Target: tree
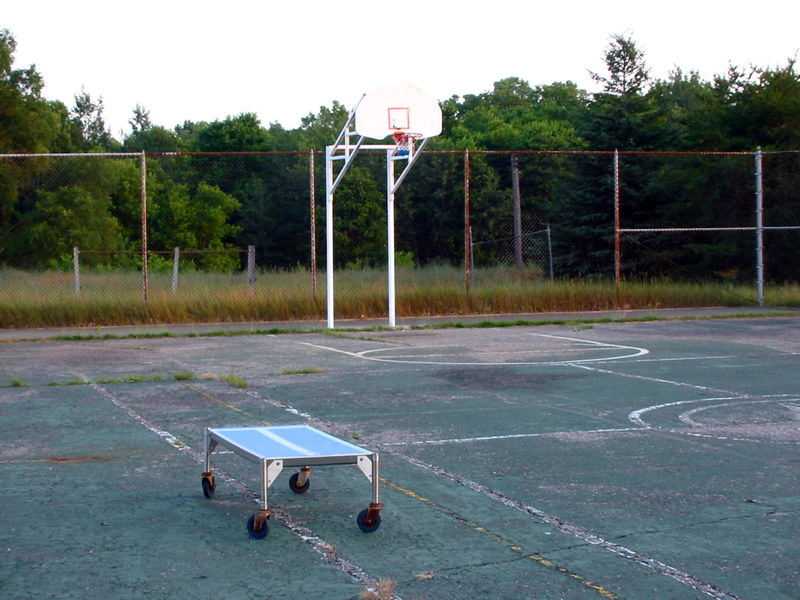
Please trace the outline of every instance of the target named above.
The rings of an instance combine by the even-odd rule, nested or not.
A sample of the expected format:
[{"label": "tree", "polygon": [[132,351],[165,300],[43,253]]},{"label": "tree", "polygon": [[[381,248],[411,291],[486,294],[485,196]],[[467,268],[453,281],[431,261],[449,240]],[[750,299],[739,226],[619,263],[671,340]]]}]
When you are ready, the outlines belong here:
[{"label": "tree", "polygon": [[137,104],[134,109],[132,118],[128,121],[134,133],[148,131],[153,126],[151,121],[149,111]]},{"label": "tree", "polygon": [[583,108],[585,101],[574,84],[533,87],[519,78],[511,77],[496,82],[492,91],[478,96],[467,96],[460,102],[453,98],[446,103],[445,111],[454,122],[449,124],[446,131],[447,137],[458,147],[493,150],[542,150],[579,148],[581,144],[575,131],[574,122]]},{"label": "tree", "polygon": [[[262,128],[260,122],[254,113],[245,113],[235,116],[230,116],[222,121],[215,121],[196,128],[196,136],[188,145],[190,150],[200,152],[239,152],[247,150],[262,151],[271,150],[271,140],[267,131]],[[192,180],[191,185],[195,188],[201,181],[217,186],[225,192],[231,194],[241,182],[250,178],[254,172],[259,170],[259,158],[255,156],[195,156],[190,162]]]},{"label": "tree", "polygon": [[176,152],[186,149],[183,141],[172,131],[160,126],[154,126],[143,131],[135,131],[126,137],[122,145],[122,151],[127,152]]},{"label": "tree", "polygon": [[72,110],[72,117],[82,136],[84,150],[107,149],[112,139],[110,132],[106,128],[103,115],[104,107],[102,96],[95,102],[89,93],[82,89],[81,93],[75,96],[75,104]]},{"label": "tree", "polygon": [[51,191],[42,192],[33,213],[33,224],[30,230],[30,255],[38,266],[57,266],[63,268],[71,264],[72,247],[95,250],[117,250],[120,239],[120,223],[111,215],[111,202],[108,196],[97,194],[79,185],[70,185]]},{"label": "tree", "polygon": [[644,61],[644,55],[631,39],[615,34],[605,53],[605,60],[608,71],[608,77],[592,73],[594,80],[604,83],[604,91],[595,95],[579,125],[580,134],[588,141],[591,148],[601,150],[664,150],[671,146],[666,113],[653,103],[645,93],[649,80],[648,71]]},{"label": "tree", "polygon": [[604,55],[605,63],[609,73],[608,77],[591,72],[591,77],[604,85],[604,92],[622,96],[635,96],[644,93],[646,85],[649,81],[649,74],[644,58],[643,52],[639,50],[633,40],[622,35],[613,35]]},{"label": "tree", "polygon": [[727,149],[721,120],[725,105],[720,94],[716,91],[711,83],[702,80],[697,72],[684,73],[680,68],[672,72],[667,80],[655,82],[647,94],[648,100],[657,112],[663,114],[664,122],[665,139],[669,139],[672,150],[723,150]]},{"label": "tree", "polygon": [[12,34],[6,29],[0,29],[0,153],[45,152],[57,128],[57,118],[50,105],[41,95],[44,83],[34,64],[25,69],[13,69],[16,42]]},{"label": "tree", "polygon": [[[168,248],[179,247],[186,250],[226,250],[235,248],[229,241],[239,232],[239,227],[231,224],[232,216],[240,207],[240,201],[216,187],[201,182],[193,192],[184,184],[177,184],[167,178],[147,183],[158,200],[152,207],[150,220],[151,248]],[[236,268],[239,263],[238,257],[233,254],[221,254],[203,254],[196,262],[203,268],[219,270],[228,270]]]},{"label": "tree", "polygon": [[123,140],[122,151],[176,152],[181,149],[181,141],[176,133],[160,126],[153,126],[149,111],[137,104],[133,111],[132,118],[128,121],[132,129],[132,133]]},{"label": "tree", "polygon": [[767,150],[796,150],[800,145],[800,73],[795,70],[795,59],[790,59],[784,67],[772,69],[754,68],[749,78],[734,80],[730,87],[727,115],[728,134],[737,148],[752,149],[758,145]]},{"label": "tree", "polygon": [[[49,151],[54,140],[58,136],[60,121],[57,105],[47,102],[42,96],[43,80],[33,65],[23,69],[14,69],[14,54],[17,42],[7,29],[0,29],[0,154],[11,153],[40,153]],[[19,261],[19,249],[24,241],[23,230],[26,210],[23,197],[36,179],[36,175],[41,166],[41,161],[9,159],[2,159],[0,163],[0,264]]]},{"label": "tree", "polygon": [[[608,75],[591,74],[596,81],[603,83],[603,91],[593,95],[585,111],[579,114],[577,130],[591,150],[638,150],[663,149],[666,117],[645,95],[649,77],[643,54],[631,39],[621,35],[614,35],[604,54]],[[576,168],[559,182],[563,185],[560,194],[562,214],[568,216],[553,230],[554,244],[562,261],[557,270],[565,276],[607,275],[613,268],[613,183],[611,157],[598,155],[584,158],[576,162]],[[639,211],[643,188],[646,184],[646,176],[640,169],[626,168],[624,197],[629,204]]]},{"label": "tree", "polygon": [[302,149],[309,149],[322,150],[327,146],[333,144],[345,123],[349,115],[348,109],[337,101],[333,101],[331,108],[321,106],[317,114],[309,114],[302,118],[300,128],[296,130],[302,140],[298,147]]}]

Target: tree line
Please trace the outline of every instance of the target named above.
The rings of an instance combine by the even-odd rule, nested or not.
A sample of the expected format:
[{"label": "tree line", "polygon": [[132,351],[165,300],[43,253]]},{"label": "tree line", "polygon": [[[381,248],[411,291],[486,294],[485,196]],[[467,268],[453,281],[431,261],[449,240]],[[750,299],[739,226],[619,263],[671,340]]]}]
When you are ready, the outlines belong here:
[{"label": "tree line", "polygon": [[[256,245],[261,266],[288,268],[309,264],[308,161],[297,157],[333,143],[350,110],[336,101],[306,116],[295,130],[276,123],[262,124],[253,112],[210,122],[186,122],[171,129],[152,123],[147,108],[136,105],[131,114],[131,132],[117,140],[105,126],[103,100],[82,89],[72,107],[43,97],[44,80],[33,65],[21,69],[14,66],[15,39],[10,31],[0,29],[0,153],[156,152],[197,154],[147,161],[149,247],[162,249],[221,250]],[[791,58],[781,67],[730,67],[728,72],[704,81],[697,72],[676,69],[664,80],[651,78],[645,57],[631,38],[615,34],[603,52],[607,72],[591,74],[603,90],[591,94],[569,81],[536,86],[514,76],[497,81],[489,92],[453,96],[442,101],[443,133],[428,144],[429,151],[661,151],[738,152],[796,150],[800,148],[800,77]],[[135,250],[140,248],[140,173],[137,161],[73,161],[56,169],[52,159],[16,160],[0,159],[0,265],[24,268],[66,266],[73,246],[96,250]],[[582,276],[612,262],[596,258],[611,253],[613,181],[609,177],[608,158],[599,155],[572,162],[563,157],[522,160],[523,208],[540,222],[558,225],[560,273]],[[625,167],[626,226],[650,226],[658,222],[679,222],[689,214],[695,223],[714,223],[721,211],[732,218],[752,212],[752,184],[729,172],[725,162],[697,160]],[[463,261],[463,166],[455,159],[420,160],[401,192],[413,200],[399,203],[397,246],[416,264]],[[366,158],[353,167],[337,194],[337,260],[340,266],[381,264],[385,257],[383,162]],[[511,206],[508,157],[477,154],[471,164],[474,219],[480,219],[486,236],[508,236]],[[686,245],[672,249],[671,268],[688,272],[710,256],[721,266],[738,264],[749,250],[720,236],[702,241],[702,258],[690,257]],[[799,224],[797,168],[785,168],[771,186],[772,214]],[[239,263],[237,256],[205,254],[196,260],[199,268],[230,268]],[[285,152],[281,155],[209,156],[204,152]],[[794,257],[780,268],[784,278],[797,269]]]}]

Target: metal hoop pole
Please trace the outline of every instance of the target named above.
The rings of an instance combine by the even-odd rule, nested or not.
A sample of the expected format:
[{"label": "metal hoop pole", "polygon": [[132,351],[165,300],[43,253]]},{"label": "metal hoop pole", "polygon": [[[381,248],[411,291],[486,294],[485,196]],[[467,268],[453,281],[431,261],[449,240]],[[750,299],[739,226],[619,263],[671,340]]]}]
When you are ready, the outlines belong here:
[{"label": "metal hoop pole", "polygon": [[394,162],[392,158],[393,151],[387,151],[387,231],[388,279],[388,325],[393,328],[396,324],[395,279],[395,238],[394,231],[395,227],[394,218],[394,190],[395,186],[394,175]]},{"label": "metal hoop pole", "polygon": [[333,260],[333,171],[332,154],[334,147],[330,146],[326,148],[326,264],[326,294],[327,316],[327,327],[334,330],[334,283]]}]

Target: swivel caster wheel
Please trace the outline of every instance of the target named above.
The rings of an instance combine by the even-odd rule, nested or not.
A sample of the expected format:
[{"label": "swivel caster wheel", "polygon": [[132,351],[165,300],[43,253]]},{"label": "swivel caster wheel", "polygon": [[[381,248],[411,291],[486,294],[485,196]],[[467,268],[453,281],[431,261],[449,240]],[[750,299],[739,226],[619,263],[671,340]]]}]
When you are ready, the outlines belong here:
[{"label": "swivel caster wheel", "polygon": [[381,521],[379,510],[380,512],[381,505],[371,505],[370,508],[362,510],[358,515],[356,521],[358,526],[363,532],[368,533],[376,531],[380,527]]},{"label": "swivel caster wheel", "polygon": [[202,485],[203,493],[206,498],[213,498],[215,491],[216,487],[214,478],[213,474],[208,473],[204,473],[202,479]]},{"label": "swivel caster wheel", "polygon": [[[306,492],[310,486],[310,479],[307,473],[295,473],[290,477],[289,482],[289,486],[292,491],[297,494],[301,494]],[[300,481],[303,477],[306,480],[301,485]]]},{"label": "swivel caster wheel", "polygon": [[269,532],[269,521],[268,523],[269,514],[264,515],[263,512],[259,512],[252,515],[247,522],[247,530],[250,536],[256,539],[261,539],[267,536]]}]

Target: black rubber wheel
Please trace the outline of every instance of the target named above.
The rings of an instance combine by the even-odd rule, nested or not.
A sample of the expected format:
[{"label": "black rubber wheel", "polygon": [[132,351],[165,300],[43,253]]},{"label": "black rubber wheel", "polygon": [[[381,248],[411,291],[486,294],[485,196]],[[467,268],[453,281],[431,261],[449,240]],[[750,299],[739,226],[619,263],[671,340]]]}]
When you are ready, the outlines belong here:
[{"label": "black rubber wheel", "polygon": [[247,530],[250,536],[256,539],[261,539],[267,536],[269,532],[269,523],[267,519],[265,519],[259,531],[254,530],[255,523],[255,519],[256,515],[254,514],[248,519],[247,524]]},{"label": "black rubber wheel", "polygon": [[375,515],[373,523],[367,524],[365,522],[368,513],[368,509],[364,509],[358,514],[357,518],[357,522],[358,526],[363,532],[368,533],[373,532],[379,528],[381,521],[379,514]]},{"label": "black rubber wheel", "polygon": [[289,486],[291,490],[295,493],[300,494],[305,493],[309,489],[310,483],[310,478],[308,478],[303,486],[298,486],[297,482],[299,478],[299,473],[295,473],[290,477],[289,482]]},{"label": "black rubber wheel", "polygon": [[212,498],[215,493],[215,486],[209,478],[203,476],[202,481],[202,487],[205,498]]}]

